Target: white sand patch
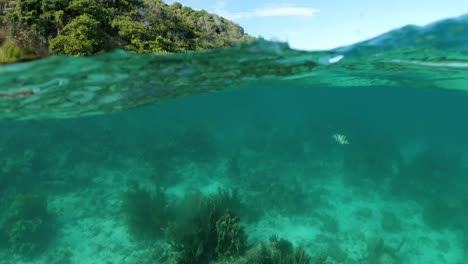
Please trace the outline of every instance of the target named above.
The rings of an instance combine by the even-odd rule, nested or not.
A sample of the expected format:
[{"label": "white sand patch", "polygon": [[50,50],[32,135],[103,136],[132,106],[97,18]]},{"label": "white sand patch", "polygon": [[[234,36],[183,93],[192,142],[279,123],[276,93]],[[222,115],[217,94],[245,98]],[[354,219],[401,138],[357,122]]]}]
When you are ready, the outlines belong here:
[{"label": "white sand patch", "polygon": [[268,241],[271,236],[273,235],[290,240],[295,244],[301,244],[311,240],[321,233],[319,223],[316,221],[311,221],[307,218],[303,218],[299,217],[295,218],[282,216],[278,214],[268,214],[255,224],[246,226],[246,231],[250,238],[250,242]]},{"label": "white sand patch", "polygon": [[178,177],[182,179],[180,183],[166,189],[166,193],[169,195],[181,198],[188,192],[193,191],[201,191],[203,194],[208,195],[217,193],[221,189],[230,189],[224,177],[225,172],[224,165],[221,161],[216,163],[212,163],[208,166],[201,166],[200,164],[192,163],[181,164],[177,169],[176,173]]}]

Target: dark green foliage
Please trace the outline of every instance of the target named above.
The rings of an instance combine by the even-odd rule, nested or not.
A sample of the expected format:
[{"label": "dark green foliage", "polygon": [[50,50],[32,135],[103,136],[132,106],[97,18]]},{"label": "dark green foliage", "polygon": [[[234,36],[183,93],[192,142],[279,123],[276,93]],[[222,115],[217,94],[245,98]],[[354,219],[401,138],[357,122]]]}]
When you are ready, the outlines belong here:
[{"label": "dark green foliage", "polygon": [[206,197],[200,193],[189,193],[176,208],[174,221],[170,224],[167,233],[167,237],[174,249],[179,255],[177,263],[207,263],[214,259],[223,257],[236,256],[242,253],[246,247],[246,236],[242,228],[239,224],[239,220],[232,211],[230,207],[233,203],[228,196],[226,198],[226,192],[220,192],[219,194]]},{"label": "dark green foliage", "polygon": [[72,17],[79,17],[83,15],[87,15],[91,18],[102,23],[102,26],[107,25],[110,13],[109,10],[104,7],[99,1],[93,0],[72,0],[67,7],[68,15]]},{"label": "dark green foliage", "polygon": [[62,34],[50,40],[50,48],[53,53],[63,53],[73,55],[79,55],[81,56],[90,55],[97,52],[103,48],[105,41],[104,36],[104,32],[101,31],[101,23],[90,16],[86,14],[77,17],[64,27]]},{"label": "dark green foliage", "polygon": [[128,226],[132,234],[141,239],[154,239],[160,237],[163,233],[163,228],[166,227],[168,220],[167,199],[163,191],[159,188],[155,193],[151,193],[135,185],[123,194],[123,210],[127,219]]},{"label": "dark green foliage", "polygon": [[[133,21],[131,17],[125,16],[118,16],[112,20],[111,26],[115,28],[124,48],[129,51],[137,53],[144,53],[149,47],[151,41],[147,41],[152,37],[151,32],[147,31],[147,29],[143,22]],[[156,52],[161,52],[165,49],[162,49]]]},{"label": "dark green foliage", "polygon": [[0,223],[0,237],[5,240],[4,245],[14,253],[22,256],[26,258],[31,258],[36,256],[43,252],[51,241],[55,232],[55,227],[52,216],[47,209],[47,201],[45,196],[33,195],[28,194],[24,195],[21,194],[16,196],[6,212],[5,217]]},{"label": "dark green foliage", "polygon": [[[86,55],[94,54],[116,48],[120,48],[139,53],[153,53],[176,52],[233,46],[241,42],[253,39],[244,33],[241,27],[225,19],[203,11],[195,11],[178,3],[168,5],[159,0],[150,1],[134,0],[104,0],[100,1],[90,0],[0,0],[0,31],[6,32],[5,37],[21,47],[33,46],[35,50],[48,50],[53,54]],[[8,63],[12,60],[2,60],[1,63]],[[41,52],[36,52],[43,56],[48,55]]]}]

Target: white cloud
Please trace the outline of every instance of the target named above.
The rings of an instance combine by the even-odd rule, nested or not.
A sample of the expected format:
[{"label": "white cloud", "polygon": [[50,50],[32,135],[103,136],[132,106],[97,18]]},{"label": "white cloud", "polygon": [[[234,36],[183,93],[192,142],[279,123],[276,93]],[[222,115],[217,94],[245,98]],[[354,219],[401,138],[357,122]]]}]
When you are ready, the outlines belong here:
[{"label": "white cloud", "polygon": [[314,15],[320,11],[317,9],[306,7],[295,7],[291,6],[277,7],[266,7],[255,9],[251,11],[237,12],[230,12],[225,9],[226,3],[221,1],[211,8],[213,11],[218,14],[229,19],[235,20],[239,20],[260,17],[280,17],[293,16],[310,17]]}]

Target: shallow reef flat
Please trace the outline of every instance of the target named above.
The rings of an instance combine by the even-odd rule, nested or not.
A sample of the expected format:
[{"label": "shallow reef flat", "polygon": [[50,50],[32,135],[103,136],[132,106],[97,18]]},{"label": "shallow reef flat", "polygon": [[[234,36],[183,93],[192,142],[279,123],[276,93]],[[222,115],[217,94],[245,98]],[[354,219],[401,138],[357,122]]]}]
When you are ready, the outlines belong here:
[{"label": "shallow reef flat", "polygon": [[[378,131],[362,130],[362,117],[358,109],[344,124],[342,117],[329,114],[325,124],[322,116],[306,118],[297,116],[303,109],[296,104],[283,105],[290,113],[275,112],[274,108],[253,110],[257,105],[249,106],[250,91],[218,94],[189,99],[113,116],[61,121],[8,123],[10,130],[3,130],[2,153],[9,156],[2,163],[2,197],[0,207],[5,210],[0,223],[7,239],[7,245],[2,245],[0,263],[165,263],[188,263],[186,257],[190,256],[200,263],[261,263],[260,259],[274,263],[360,263],[376,264],[401,263],[465,263],[467,246],[464,189],[460,182],[467,168],[468,151],[448,143],[436,144],[433,133],[423,137],[408,133],[390,137],[382,132],[403,120],[384,118]],[[16,233],[5,228],[13,219],[26,228],[32,226],[25,224],[38,219],[50,219],[51,237],[17,239]],[[237,104],[222,102],[237,97],[246,104],[245,114],[228,110]],[[348,136],[349,144],[340,145],[332,138],[337,126]],[[280,89],[268,99],[272,106],[285,99],[284,90]],[[224,114],[212,113],[200,106],[218,102]],[[80,134],[73,133],[73,126],[94,127]],[[242,116],[242,120],[225,120],[229,113]],[[42,243],[47,246],[34,252],[25,250]],[[13,212],[13,208],[30,208],[21,215]],[[142,122],[144,116],[151,116],[159,122]],[[26,197],[44,197],[39,204]],[[248,121],[252,119],[264,120],[262,123]],[[265,96],[260,88],[256,96]],[[385,117],[383,110],[375,115]],[[407,130],[414,131],[420,124]]]}]

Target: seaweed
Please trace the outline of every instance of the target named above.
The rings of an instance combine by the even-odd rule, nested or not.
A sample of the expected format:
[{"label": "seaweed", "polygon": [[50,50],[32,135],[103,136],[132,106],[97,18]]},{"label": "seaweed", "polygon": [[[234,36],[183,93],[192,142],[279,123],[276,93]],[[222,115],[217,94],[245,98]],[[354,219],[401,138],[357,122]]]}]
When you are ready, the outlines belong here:
[{"label": "seaweed", "polygon": [[241,255],[246,248],[247,237],[243,229],[240,225],[238,216],[231,210],[236,203],[232,195],[226,191],[220,190],[217,195],[205,196],[199,192],[193,193],[188,193],[185,197],[175,209],[175,218],[167,229],[167,237],[172,247],[178,254],[177,263],[181,264],[190,263],[207,263],[214,260],[225,257],[232,257]]},{"label": "seaweed", "polygon": [[13,254],[17,254],[26,258],[33,258],[45,251],[52,240],[56,231],[56,227],[53,215],[47,210],[47,200],[45,196],[30,194],[17,194],[14,198],[7,211],[2,223],[0,223],[0,238],[4,239],[3,246],[9,249]]},{"label": "seaweed", "polygon": [[217,244],[215,250],[219,258],[220,257],[226,257],[239,256],[245,251],[247,243],[247,237],[243,229],[240,225],[240,221],[239,217],[235,216],[231,212],[227,212],[216,222]]},{"label": "seaweed", "polygon": [[126,216],[128,228],[133,235],[139,239],[148,240],[159,238],[165,233],[163,231],[167,224],[169,219],[167,203],[167,199],[163,190],[162,189],[158,189],[153,193],[143,189],[137,185],[126,190],[122,197],[123,202],[122,207],[123,211]]},{"label": "seaweed", "polygon": [[306,253],[303,247],[301,246],[294,248],[293,244],[289,241],[284,239],[280,239],[276,236],[272,236],[270,239],[270,243],[274,251],[272,260],[273,260],[272,264],[309,264],[311,260],[310,256]]}]

